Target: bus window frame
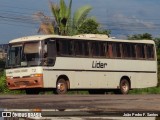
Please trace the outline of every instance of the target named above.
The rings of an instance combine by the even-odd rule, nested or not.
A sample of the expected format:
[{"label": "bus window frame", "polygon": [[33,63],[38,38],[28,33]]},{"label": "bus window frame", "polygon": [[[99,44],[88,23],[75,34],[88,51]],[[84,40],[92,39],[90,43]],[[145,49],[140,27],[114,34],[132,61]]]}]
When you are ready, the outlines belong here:
[{"label": "bus window frame", "polygon": [[[110,48],[111,46],[110,50],[111,49],[110,53],[112,51],[112,56],[109,58],[114,59],[123,59],[122,50],[122,42],[107,42],[111,45]],[[120,52],[120,57],[117,56],[117,49],[117,44],[119,44]],[[112,50],[114,49],[116,49],[116,55],[115,57],[114,54],[115,51]],[[116,47],[114,48],[112,47],[114,47],[113,44],[116,45]]]},{"label": "bus window frame", "polygon": [[[106,47],[107,43],[108,42],[102,41],[91,41],[90,44],[90,56],[93,58],[103,58],[101,59],[106,58],[107,58],[106,52],[107,50],[107,45]],[[98,53],[99,51],[98,55],[93,55],[93,46],[91,46],[95,43],[98,43],[98,51],[99,49]],[[105,45],[103,46],[104,48],[104,53],[105,51],[104,56],[100,55],[103,50],[101,52],[100,44],[101,44]]]},{"label": "bus window frame", "polygon": [[[74,43],[74,51],[75,57],[85,58],[89,58],[90,54],[89,49],[89,41],[87,40],[75,40]],[[82,55],[80,55],[76,54],[76,42],[82,42]],[[88,50],[88,55],[85,55],[86,51],[85,48],[85,44],[87,44],[87,50],[88,48],[87,52]]]},{"label": "bus window frame", "polygon": [[[155,54],[155,48],[154,50],[155,46],[156,45],[150,44],[146,44],[146,56],[147,60],[155,60],[156,59]],[[151,58],[148,57],[147,45],[148,46],[152,46],[153,57]]]},{"label": "bus window frame", "polygon": [[[139,60],[147,60],[146,57],[145,50],[146,52],[145,48],[145,44],[143,43],[136,43],[136,59]],[[138,50],[138,47],[137,49],[138,45],[142,45],[143,47],[144,53],[144,57],[138,57],[138,52],[137,54]]]},{"label": "bus window frame", "polygon": [[[62,57],[74,57],[75,56],[74,47],[74,40],[70,39],[58,39],[54,40],[56,41],[56,52],[58,48],[57,45],[58,43],[59,45],[59,52],[57,52],[57,56]],[[62,46],[60,42],[62,41],[70,41],[71,43],[72,49],[71,50],[72,54],[71,55],[67,54],[63,54],[62,52],[62,48],[61,50]]]}]

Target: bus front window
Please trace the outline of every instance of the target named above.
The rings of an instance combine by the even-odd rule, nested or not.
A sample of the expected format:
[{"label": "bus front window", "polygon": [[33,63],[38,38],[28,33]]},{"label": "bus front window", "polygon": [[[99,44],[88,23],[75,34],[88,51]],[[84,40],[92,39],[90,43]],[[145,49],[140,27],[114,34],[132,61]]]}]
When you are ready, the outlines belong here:
[{"label": "bus front window", "polygon": [[24,44],[23,57],[23,63],[25,63],[26,61],[27,66],[33,66],[40,65],[40,51],[41,47],[40,46],[40,42],[34,42],[30,43],[26,43]]},{"label": "bus front window", "polygon": [[22,65],[21,64],[21,60],[22,56],[21,58],[22,54],[22,45],[12,45],[9,47],[8,54],[7,67],[14,67]]}]

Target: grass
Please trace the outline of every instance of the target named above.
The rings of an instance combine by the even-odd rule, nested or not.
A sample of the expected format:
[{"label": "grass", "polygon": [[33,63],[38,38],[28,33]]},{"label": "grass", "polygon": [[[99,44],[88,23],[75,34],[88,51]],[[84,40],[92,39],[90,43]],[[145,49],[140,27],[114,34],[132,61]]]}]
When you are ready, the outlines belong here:
[{"label": "grass", "polygon": [[154,87],[150,88],[146,88],[138,89],[134,89],[129,91],[129,94],[160,94],[160,87]]}]

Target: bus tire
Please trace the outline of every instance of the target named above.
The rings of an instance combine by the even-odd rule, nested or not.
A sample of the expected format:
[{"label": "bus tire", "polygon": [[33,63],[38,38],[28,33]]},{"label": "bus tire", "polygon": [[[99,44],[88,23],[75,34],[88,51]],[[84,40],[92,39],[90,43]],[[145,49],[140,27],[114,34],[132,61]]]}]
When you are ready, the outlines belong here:
[{"label": "bus tire", "polygon": [[128,80],[124,78],[120,81],[120,93],[123,94],[128,94],[128,93],[130,89],[130,85]]},{"label": "bus tire", "polygon": [[56,94],[66,94],[67,93],[68,85],[67,87],[67,82],[62,78],[58,80],[56,86]]}]

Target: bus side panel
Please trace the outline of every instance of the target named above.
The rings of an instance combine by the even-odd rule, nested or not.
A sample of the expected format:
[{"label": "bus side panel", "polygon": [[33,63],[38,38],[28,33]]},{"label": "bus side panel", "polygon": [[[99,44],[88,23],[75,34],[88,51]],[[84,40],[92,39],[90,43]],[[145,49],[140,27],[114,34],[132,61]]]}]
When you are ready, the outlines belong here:
[{"label": "bus side panel", "polygon": [[131,79],[131,88],[140,88],[155,87],[157,84],[157,73],[135,73],[134,75],[130,75],[132,76]]},{"label": "bus side panel", "polygon": [[[142,88],[156,86],[157,84],[157,70],[156,61],[136,60],[131,60],[103,59],[95,59],[81,58],[77,58],[57,57],[56,61],[55,66],[51,67],[45,67],[44,74],[44,87],[48,87],[55,88],[56,86],[56,82],[59,76],[62,75],[66,75],[68,78],[70,82],[70,88],[73,89],[84,89],[93,88],[91,89],[98,88],[103,88],[101,89],[108,88],[115,88],[119,87],[119,85],[120,81],[123,76],[127,76],[130,79],[131,83],[131,88]],[[102,65],[102,69],[95,66],[95,63],[102,64],[107,64],[107,66]]]},{"label": "bus side panel", "polygon": [[106,88],[111,89],[113,89],[118,87],[120,82],[120,80],[123,76],[127,76],[130,80],[131,84],[131,88],[142,88],[151,87],[155,87],[157,84],[157,73],[135,73],[137,72],[133,73],[129,73],[125,72],[124,73],[122,72],[118,73],[112,72],[108,72],[107,75],[107,85],[108,87]]},{"label": "bus side panel", "polygon": [[[62,71],[56,70],[49,68],[51,69],[44,70],[43,73],[44,73],[43,77],[44,81],[44,88],[56,88],[56,83],[59,78],[59,77],[64,76],[65,76],[70,80],[68,81],[72,81],[73,79],[73,82],[75,78],[74,77],[74,71]],[[70,87],[72,87],[77,83],[72,82],[70,82]]]},{"label": "bus side panel", "polygon": [[[99,88],[107,88],[107,86],[106,73],[104,72],[91,72],[89,71],[85,72],[87,71],[84,71],[80,72],[75,72],[76,74],[75,73],[76,78],[75,76],[75,82],[74,80],[75,85],[74,87],[79,89],[80,88],[85,89],[92,88],[90,89]],[[73,82],[72,80],[71,82]]]}]

